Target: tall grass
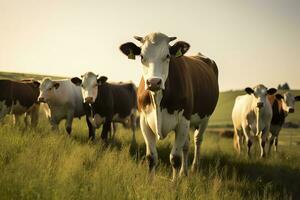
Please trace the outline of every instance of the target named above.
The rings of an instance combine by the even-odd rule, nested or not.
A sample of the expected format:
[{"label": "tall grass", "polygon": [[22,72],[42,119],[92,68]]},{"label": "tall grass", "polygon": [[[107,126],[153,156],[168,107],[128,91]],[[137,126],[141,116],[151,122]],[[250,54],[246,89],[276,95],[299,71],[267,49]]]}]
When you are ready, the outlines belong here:
[{"label": "tall grass", "polygon": [[[238,157],[233,151],[232,140],[223,138],[207,133],[205,136],[202,148],[200,171],[182,179],[176,183],[171,183],[171,168],[169,162],[169,155],[174,136],[169,136],[166,140],[158,142],[159,162],[157,169],[157,175],[152,182],[147,179],[147,165],[144,158],[145,152],[145,145],[140,132],[136,133],[138,146],[134,153],[130,153],[131,137],[131,131],[119,127],[114,141],[110,141],[110,146],[103,145],[98,134],[95,142],[88,141],[87,130],[84,120],[75,120],[72,135],[68,136],[62,127],[60,132],[52,132],[47,122],[43,120],[36,130],[25,130],[23,125],[13,128],[9,122],[0,128],[0,199],[7,199],[292,199],[300,196],[300,167],[299,148],[293,141],[291,144],[291,138],[295,138],[300,141],[295,132],[285,130],[278,154],[273,154],[268,158],[263,160],[258,158],[259,151],[257,146],[253,148],[253,159],[248,159],[245,153]],[[190,162],[193,155],[190,153]],[[190,151],[194,152],[192,145]]]}]

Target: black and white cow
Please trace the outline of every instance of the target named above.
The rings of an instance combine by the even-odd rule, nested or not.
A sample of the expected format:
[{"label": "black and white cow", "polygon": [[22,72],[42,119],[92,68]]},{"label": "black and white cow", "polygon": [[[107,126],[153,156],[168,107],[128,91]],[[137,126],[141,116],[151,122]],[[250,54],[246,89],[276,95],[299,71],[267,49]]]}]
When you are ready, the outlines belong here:
[{"label": "black and white cow", "polygon": [[88,124],[89,127],[94,127],[90,131],[90,135],[93,139],[95,136],[95,129],[100,127],[103,123],[103,127],[101,137],[103,140],[107,141],[109,131],[113,136],[113,122],[130,123],[132,130],[133,135],[132,137],[132,141],[135,141],[136,116],[137,104],[137,99],[135,87],[133,83],[107,83],[107,77],[101,76],[99,79],[97,74],[90,72],[88,72],[81,76],[82,79],[75,77],[70,80],[75,84],[79,86],[80,84],[84,103],[90,105],[85,108],[86,112],[89,117]]}]

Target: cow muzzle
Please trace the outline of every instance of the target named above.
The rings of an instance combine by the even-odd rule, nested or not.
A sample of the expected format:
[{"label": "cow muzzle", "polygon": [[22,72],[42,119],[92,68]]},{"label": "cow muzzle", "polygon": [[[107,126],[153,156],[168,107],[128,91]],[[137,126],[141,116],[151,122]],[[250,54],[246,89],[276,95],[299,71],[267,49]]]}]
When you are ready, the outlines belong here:
[{"label": "cow muzzle", "polygon": [[85,97],[84,102],[87,103],[93,103],[93,97]]},{"label": "cow muzzle", "polygon": [[147,79],[146,83],[148,88],[147,89],[153,92],[155,92],[161,89],[162,83],[162,79],[160,78],[149,78],[151,79]]},{"label": "cow muzzle", "polygon": [[264,105],[264,103],[262,102],[258,102],[257,104],[257,108],[259,108],[259,109],[263,107]]},{"label": "cow muzzle", "polygon": [[45,98],[43,97],[39,97],[38,100],[39,103],[46,103]]},{"label": "cow muzzle", "polygon": [[295,111],[295,109],[293,108],[289,108],[288,111],[290,113],[294,113]]}]

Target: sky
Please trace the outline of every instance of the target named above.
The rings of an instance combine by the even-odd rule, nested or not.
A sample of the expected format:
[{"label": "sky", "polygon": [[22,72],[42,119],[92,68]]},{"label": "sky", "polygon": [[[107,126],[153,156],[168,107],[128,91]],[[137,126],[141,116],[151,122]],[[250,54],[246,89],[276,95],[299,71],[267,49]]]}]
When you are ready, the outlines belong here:
[{"label": "sky", "polygon": [[152,32],[161,32],[169,36],[175,36],[179,39],[187,42],[192,46],[186,55],[192,55],[200,52],[216,61],[219,69],[219,84],[221,90],[240,89],[262,83],[269,87],[276,87],[280,83],[288,82],[292,89],[300,89],[300,0],[186,0],[182,1],[168,0],[154,0],[150,1],[136,0],[112,0],[108,1],[94,0],[0,0],[0,71],[5,71],[65,76],[69,77],[78,76],[88,71],[107,76],[110,81],[124,81],[133,80],[136,84],[140,80],[142,71],[139,59],[130,60],[120,52],[119,47],[122,43],[131,42],[139,43],[133,39],[133,35],[144,36]]}]

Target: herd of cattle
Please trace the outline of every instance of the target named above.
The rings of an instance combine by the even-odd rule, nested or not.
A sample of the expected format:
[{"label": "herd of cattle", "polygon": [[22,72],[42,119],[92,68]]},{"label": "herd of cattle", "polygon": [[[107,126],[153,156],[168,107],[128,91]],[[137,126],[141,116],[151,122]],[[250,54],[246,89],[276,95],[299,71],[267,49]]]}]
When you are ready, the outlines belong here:
[{"label": "herd of cattle", "polygon": [[[113,83],[107,82],[107,77],[88,72],[81,76],[63,80],[53,80],[45,77],[41,82],[34,80],[13,81],[9,80],[0,80],[0,119],[9,114],[13,114],[15,123],[17,123],[21,115],[25,115],[24,122],[28,125],[29,116],[33,127],[37,126],[40,107],[43,107],[53,129],[57,129],[60,122],[65,119],[65,130],[71,135],[73,119],[85,116],[89,132],[89,138],[94,139],[96,129],[103,125],[101,137],[106,142],[109,134],[114,135],[114,123],[118,122],[132,128],[133,135],[132,139],[135,140],[136,119],[138,114],[140,119],[140,126],[146,145],[146,156],[149,162],[149,173],[154,175],[158,159],[158,155],[156,147],[156,141],[165,138],[169,132],[175,131],[175,141],[170,154],[170,160],[173,170],[173,180],[179,175],[186,175],[188,170],[189,130],[193,127],[195,149],[192,170],[196,170],[199,166],[200,150],[204,132],[208,124],[209,119],[217,104],[219,95],[218,70],[216,63],[211,59],[199,53],[194,56],[183,56],[189,49],[190,45],[183,41],[179,41],[172,45],[168,44],[177,37],[169,37],[161,33],[152,33],[144,37],[134,37],[139,41],[140,45],[128,42],[121,45],[120,50],[130,59],[140,56],[142,68],[142,77],[137,89],[133,83]],[[269,148],[275,143],[275,149],[277,149],[279,133],[288,113],[293,113],[295,101],[300,101],[300,96],[294,96],[290,93],[280,94],[273,88],[268,89],[261,84],[251,88],[247,87],[244,91],[248,94],[237,97],[232,112],[232,117],[234,128],[234,145],[239,153],[243,142],[246,141],[249,157],[254,135],[258,137],[261,149],[261,156],[265,157],[265,145],[270,131],[271,134]]]}]

